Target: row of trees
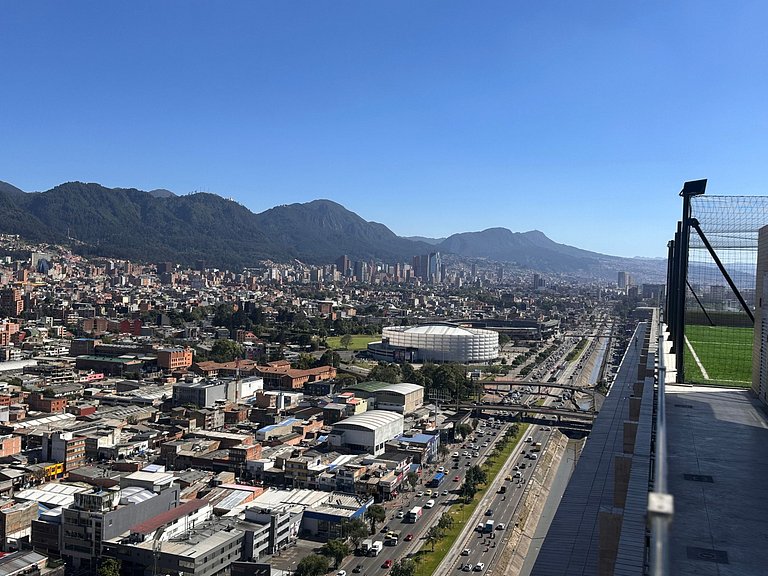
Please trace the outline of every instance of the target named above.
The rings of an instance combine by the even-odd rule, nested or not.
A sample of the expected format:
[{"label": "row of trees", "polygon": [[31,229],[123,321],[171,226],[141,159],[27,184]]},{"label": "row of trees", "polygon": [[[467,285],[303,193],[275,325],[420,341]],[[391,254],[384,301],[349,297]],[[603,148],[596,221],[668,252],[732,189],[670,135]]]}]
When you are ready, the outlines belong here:
[{"label": "row of trees", "polygon": [[394,383],[407,382],[424,386],[428,396],[431,391],[436,391],[446,399],[469,398],[476,394],[478,389],[483,384],[473,381],[467,377],[467,367],[459,363],[448,363],[442,364],[426,363],[420,370],[416,370],[410,363],[389,363],[381,362],[370,371],[367,380]]}]

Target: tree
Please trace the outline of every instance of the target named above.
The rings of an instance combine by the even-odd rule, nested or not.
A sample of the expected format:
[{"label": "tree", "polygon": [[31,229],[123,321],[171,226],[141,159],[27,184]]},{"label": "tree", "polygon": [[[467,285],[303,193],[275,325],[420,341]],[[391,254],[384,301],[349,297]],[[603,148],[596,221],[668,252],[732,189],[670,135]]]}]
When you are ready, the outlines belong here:
[{"label": "tree", "polygon": [[456,428],[456,434],[462,438],[465,438],[472,434],[473,429],[469,424],[465,423],[460,423]]},{"label": "tree", "polygon": [[447,513],[443,513],[438,521],[437,525],[440,529],[444,531],[452,527],[454,522],[453,517]]},{"label": "tree", "polygon": [[412,490],[414,489],[418,482],[419,476],[414,472],[408,472],[406,479]]},{"label": "tree", "polygon": [[332,366],[338,368],[341,362],[341,359],[339,354],[331,350],[326,350],[316,362],[314,367],[325,366]]},{"label": "tree", "polygon": [[349,334],[345,334],[340,337],[340,342],[342,346],[347,351],[352,341],[352,336]]},{"label": "tree", "polygon": [[370,381],[378,381],[391,383],[395,384],[401,382],[402,376],[400,367],[398,364],[381,362],[371,370],[367,379]]},{"label": "tree", "polygon": [[334,560],[334,568],[337,568],[341,561],[350,553],[349,546],[343,540],[337,539],[331,539],[322,546],[320,550],[321,554]]},{"label": "tree", "polygon": [[426,542],[431,545],[432,552],[434,552],[434,548],[435,544],[439,541],[442,535],[440,529],[437,525],[433,525],[428,529],[426,536]]},{"label": "tree", "polygon": [[243,349],[239,343],[229,339],[220,339],[215,342],[211,350],[209,357],[216,362],[231,362],[238,358],[242,357]]},{"label": "tree", "polygon": [[365,517],[369,519],[371,523],[371,533],[376,533],[376,523],[380,521],[384,521],[386,517],[386,513],[384,508],[380,505],[374,504],[369,507],[365,513]]},{"label": "tree", "polygon": [[399,561],[395,563],[392,567],[390,574],[392,576],[414,576],[416,572],[416,562],[409,558],[404,558]]},{"label": "tree", "polygon": [[367,537],[369,533],[369,529],[365,522],[358,518],[343,522],[342,527],[342,534],[351,541],[356,550],[359,546],[361,541]]},{"label": "tree", "polygon": [[329,571],[329,559],[324,556],[315,554],[311,554],[306,556],[297,564],[295,572],[294,571],[295,576],[321,576]]},{"label": "tree", "polygon": [[120,576],[121,566],[121,561],[111,558],[102,558],[99,563],[97,571],[97,576]]}]

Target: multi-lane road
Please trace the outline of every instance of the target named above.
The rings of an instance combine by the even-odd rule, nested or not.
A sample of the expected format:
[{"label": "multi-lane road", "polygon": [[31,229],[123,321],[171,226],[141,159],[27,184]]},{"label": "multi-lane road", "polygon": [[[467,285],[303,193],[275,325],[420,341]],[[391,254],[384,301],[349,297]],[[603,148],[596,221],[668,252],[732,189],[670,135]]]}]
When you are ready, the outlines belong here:
[{"label": "multi-lane road", "polygon": [[[464,480],[466,469],[473,465],[482,463],[493,448],[493,443],[504,434],[510,424],[503,422],[500,429],[489,429],[481,436],[473,435],[474,441],[467,440],[462,444],[455,444],[450,447],[452,452],[459,451],[460,459],[454,459],[450,454],[445,461],[431,466],[432,471],[423,475],[422,481],[413,492],[401,493],[394,503],[386,503],[387,517],[385,521],[377,524],[377,533],[369,537],[384,542],[387,530],[399,533],[399,543],[395,546],[385,545],[377,557],[361,556],[352,556],[346,559],[341,568],[349,574],[359,565],[361,574],[385,574],[389,571],[383,566],[388,559],[394,562],[417,550],[426,544],[424,540],[429,527],[436,524],[442,514],[447,511],[450,505],[458,503],[459,499],[458,491]],[[438,489],[425,486],[436,473],[435,469],[442,464],[446,469],[446,476]],[[423,516],[415,523],[408,522],[408,511],[415,506],[422,506]],[[429,499],[435,500],[435,506],[430,509],[424,507]],[[469,450],[469,444],[477,444],[478,450]],[[409,542],[404,539],[410,534],[414,537]],[[425,494],[428,489],[433,491],[432,497]],[[398,512],[403,512],[404,518],[398,518]],[[469,457],[462,456],[464,452],[469,452]],[[443,495],[443,491],[448,491],[448,495]],[[435,495],[436,489],[440,495]],[[423,496],[417,496],[421,491]]]},{"label": "multi-lane road", "polygon": [[[495,491],[486,495],[481,504],[482,515],[464,541],[458,547],[458,554],[449,560],[456,571],[480,573],[491,573],[495,558],[501,551],[501,545],[504,534],[516,520],[519,505],[531,476],[538,462],[539,451],[533,451],[535,445],[541,444],[541,450],[549,440],[553,430],[548,426],[530,426],[524,440],[515,450],[512,456],[513,460],[503,470]],[[489,520],[494,521],[494,528],[490,534],[480,529],[480,524],[484,525]],[[532,453],[537,455],[537,459],[529,459]]]}]

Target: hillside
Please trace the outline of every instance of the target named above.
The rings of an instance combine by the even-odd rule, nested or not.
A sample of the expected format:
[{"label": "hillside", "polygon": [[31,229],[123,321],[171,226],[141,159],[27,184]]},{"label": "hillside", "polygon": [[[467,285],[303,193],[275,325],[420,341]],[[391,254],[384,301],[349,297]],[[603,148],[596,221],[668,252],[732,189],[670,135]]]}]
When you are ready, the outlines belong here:
[{"label": "hillside", "polygon": [[321,200],[275,207],[258,214],[235,202],[210,193],[197,193],[178,196],[167,190],[158,189],[147,192],[135,189],[109,188],[93,183],[69,182],[43,192],[26,193],[11,184],[0,182],[0,232],[18,234],[35,242],[70,243],[79,253],[147,261],[168,260],[188,265],[202,259],[210,266],[235,269],[255,265],[262,260],[286,261],[297,259],[310,264],[330,263],[344,253],[354,260],[377,260],[387,262],[410,262],[413,256],[437,250],[465,257],[505,262],[544,272],[571,273],[594,277],[615,278],[616,271],[625,270],[656,279],[664,277],[664,264],[652,259],[628,259],[609,256],[554,242],[540,231],[512,232],[504,228],[456,234],[443,240],[399,237],[383,224],[367,221],[333,201]]}]

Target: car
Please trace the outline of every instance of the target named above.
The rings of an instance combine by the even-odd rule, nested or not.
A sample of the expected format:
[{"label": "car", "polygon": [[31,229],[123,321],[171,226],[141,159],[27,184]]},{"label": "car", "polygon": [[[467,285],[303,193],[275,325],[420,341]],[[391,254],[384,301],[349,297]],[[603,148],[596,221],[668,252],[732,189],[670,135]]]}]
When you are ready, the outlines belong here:
[{"label": "car", "polygon": [[399,511],[397,514],[397,518],[400,519],[404,518],[405,515],[403,511]]},{"label": "car", "polygon": [[482,562],[480,562],[474,566],[474,571],[479,572],[481,572],[484,568],[484,563]]},{"label": "car", "polygon": [[416,494],[417,497],[422,497],[424,496],[424,492],[422,491],[418,491]]},{"label": "car", "polygon": [[454,452],[452,455],[453,458],[458,458],[459,456],[459,452]]},{"label": "car", "polygon": [[432,496],[433,493],[431,489],[427,489],[425,492],[425,495],[428,496]]},{"label": "car", "polygon": [[455,482],[459,482],[460,480],[460,476],[458,475],[456,475],[453,480]]},{"label": "car", "polygon": [[347,572],[344,570],[339,570],[336,574],[336,576],[347,576]]},{"label": "car", "polygon": [[449,495],[449,491],[447,490],[443,490],[442,493],[443,496],[445,496]]},{"label": "car", "polygon": [[493,514],[493,509],[487,509],[485,513],[485,516],[492,516]]},{"label": "car", "polygon": [[467,563],[464,567],[463,570],[465,572],[471,572],[473,568],[473,566],[471,563]]},{"label": "car", "polygon": [[469,556],[470,554],[470,549],[466,548],[461,552],[461,556]]},{"label": "car", "polygon": [[444,473],[445,472],[445,468],[444,466],[440,466],[438,469],[439,474],[440,473]]},{"label": "car", "polygon": [[394,562],[390,559],[387,559],[383,564],[383,568],[387,569],[391,567],[393,563]]},{"label": "car", "polygon": [[363,568],[362,564],[357,564],[353,570],[353,573],[358,573],[362,572]]},{"label": "car", "polygon": [[537,460],[538,458],[537,454],[533,453],[531,454],[530,455],[530,459],[533,460]]},{"label": "car", "polygon": [[408,542],[412,541],[414,539],[414,535],[411,533],[409,533],[405,536],[404,540]]},{"label": "car", "polygon": [[496,530],[504,530],[505,528],[505,527],[504,523],[498,523],[496,526]]}]

